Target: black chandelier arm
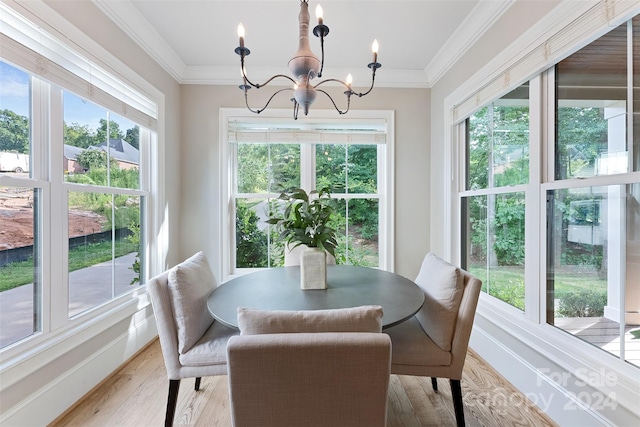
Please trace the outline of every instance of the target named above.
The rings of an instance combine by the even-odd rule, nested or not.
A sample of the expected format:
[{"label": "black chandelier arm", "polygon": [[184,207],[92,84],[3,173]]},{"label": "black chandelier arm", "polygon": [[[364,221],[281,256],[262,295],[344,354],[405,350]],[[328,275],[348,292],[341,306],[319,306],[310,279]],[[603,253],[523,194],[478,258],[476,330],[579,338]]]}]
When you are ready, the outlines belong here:
[{"label": "black chandelier arm", "polygon": [[293,114],[294,120],[297,120],[298,118],[299,105],[300,105],[295,98],[290,99],[293,101],[294,105],[293,110]]},{"label": "black chandelier arm", "polygon": [[347,97],[347,106],[346,110],[343,111],[339,109],[330,94],[325,91],[321,89],[316,90],[326,95],[332,103],[337,112],[342,115],[348,113],[348,112],[350,108],[350,102],[351,96],[353,92],[349,90],[344,92],[344,93]]},{"label": "black chandelier arm", "polygon": [[374,86],[376,70],[381,67],[381,64],[377,63],[373,63],[369,64],[369,67],[372,68],[372,76],[371,85],[370,87],[366,92],[362,93],[353,92],[356,96],[361,97],[368,95],[372,90]]},{"label": "black chandelier arm", "polygon": [[322,75],[324,64],[325,55],[324,54],[324,37],[321,37],[321,67],[319,72],[318,75],[319,78],[323,76]]},{"label": "black chandelier arm", "polygon": [[[257,85],[251,82],[248,78],[246,74],[245,65],[244,63],[245,57],[250,51],[246,48],[242,46],[237,48],[236,48],[235,52],[241,57],[241,74],[243,79],[244,85],[245,87],[248,83],[250,87],[260,88],[259,87],[259,85]],[[246,96],[246,89],[245,91],[245,98]],[[241,88],[243,88],[242,85]]]},{"label": "black chandelier arm", "polygon": [[273,93],[264,106],[260,109],[255,110],[250,107],[248,103],[248,90],[251,88],[247,86],[240,86],[241,89],[244,89],[245,95],[245,103],[247,108],[252,112],[256,114],[259,114],[267,108],[274,97],[280,93],[286,91],[291,91],[294,89],[290,88],[284,88],[277,91]]},{"label": "black chandelier arm", "polygon": [[[294,84],[296,84],[297,83],[295,79],[294,79],[289,76],[281,74],[277,74],[279,75],[275,75],[270,78],[265,82],[261,84],[257,84],[254,86],[258,89],[265,86],[275,79],[279,77],[282,77],[289,80],[290,81]],[[293,90],[289,88],[287,89],[282,89],[285,90]],[[279,91],[275,93],[278,93],[283,90],[279,90]]]},{"label": "black chandelier arm", "polygon": [[351,87],[349,85],[342,81],[337,79],[327,79],[317,83],[314,87],[316,89],[321,85],[328,82],[336,82],[341,84],[350,91],[351,91]]},{"label": "black chandelier arm", "polygon": [[250,85],[252,87],[259,89],[265,86],[275,79],[279,77],[281,77],[287,79],[293,83],[294,84],[298,83],[294,79],[286,75],[281,74],[275,75],[270,78],[265,82],[261,84],[256,84],[250,81],[244,72],[243,73],[243,77],[244,81]]},{"label": "black chandelier arm", "polygon": [[320,36],[321,54],[321,65],[320,70],[317,76],[319,78],[323,77],[322,76],[325,56],[324,51],[324,42],[325,30],[326,28],[326,33],[328,33],[328,27],[327,27],[323,25],[320,25],[315,28],[314,29],[314,34],[316,34],[319,38]]},{"label": "black chandelier arm", "polygon": [[244,85],[242,86],[240,87],[244,89],[244,90],[245,105],[250,112],[257,114],[258,114],[263,110],[255,110],[250,107],[248,101],[248,90],[252,87]]},{"label": "black chandelier arm", "polygon": [[[257,83],[253,83],[248,77],[246,73],[244,61],[245,57],[241,50],[239,54],[241,57],[241,71],[242,77],[245,83],[252,87],[259,89],[264,86],[268,84],[273,80],[279,77],[282,77],[290,81],[295,84],[298,82],[289,76],[283,74],[279,74],[275,75],[270,78],[265,82],[261,84]],[[237,48],[240,49],[242,48]]]}]

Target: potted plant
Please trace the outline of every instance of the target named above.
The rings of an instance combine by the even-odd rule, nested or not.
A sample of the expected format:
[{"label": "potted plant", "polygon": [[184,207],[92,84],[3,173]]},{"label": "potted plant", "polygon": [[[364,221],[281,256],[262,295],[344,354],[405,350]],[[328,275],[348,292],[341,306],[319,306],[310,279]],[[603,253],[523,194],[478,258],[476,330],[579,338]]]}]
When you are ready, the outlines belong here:
[{"label": "potted plant", "polygon": [[281,193],[278,199],[284,202],[284,210],[275,210],[270,213],[267,223],[274,225],[280,230],[280,237],[285,243],[286,249],[292,250],[301,245],[305,245],[308,249],[302,252],[300,260],[301,272],[301,286],[305,289],[314,288],[326,288],[326,252],[334,257],[337,244],[336,230],[329,225],[334,210],[330,205],[330,193],[328,188],[312,191],[308,194],[304,189],[296,188],[288,192]]}]

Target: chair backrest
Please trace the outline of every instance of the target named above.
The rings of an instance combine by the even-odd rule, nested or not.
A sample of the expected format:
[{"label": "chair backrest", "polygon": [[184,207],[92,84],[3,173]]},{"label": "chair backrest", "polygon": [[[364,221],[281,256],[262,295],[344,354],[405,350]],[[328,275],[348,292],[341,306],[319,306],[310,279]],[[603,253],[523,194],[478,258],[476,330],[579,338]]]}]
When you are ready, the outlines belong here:
[{"label": "chair backrest", "polygon": [[391,343],[388,335],[379,333],[348,332],[347,333],[300,333],[245,335],[233,337],[228,342],[227,350],[230,402],[234,427],[322,427],[331,426],[354,427],[382,427],[386,425],[388,388],[390,375]]},{"label": "chair backrest", "polygon": [[424,330],[434,342],[444,351],[451,351],[456,319],[464,290],[462,273],[460,269],[432,253],[428,253],[425,257],[415,281],[424,291],[425,299],[422,308],[416,313],[416,317]]},{"label": "chair backrest", "polygon": [[464,290],[458,311],[451,349],[452,359],[450,367],[452,373],[450,378],[455,379],[461,379],[463,369],[469,342],[482,283],[479,279],[461,268],[460,270],[463,276]]},{"label": "chair backrest", "polygon": [[166,368],[169,379],[180,379],[178,373],[181,366],[179,359],[177,330],[172,307],[171,297],[168,286],[168,281],[169,271],[166,271],[148,280],[147,285],[147,289],[150,295],[157,326],[159,338]]},{"label": "chair backrest", "polygon": [[151,299],[158,328],[158,332],[169,379],[181,379],[180,370],[182,366],[180,362],[180,356],[188,352],[204,335],[214,322],[213,318],[206,308],[206,301],[209,295],[216,287],[217,283],[204,253],[200,251],[167,271],[149,280],[147,286]]}]

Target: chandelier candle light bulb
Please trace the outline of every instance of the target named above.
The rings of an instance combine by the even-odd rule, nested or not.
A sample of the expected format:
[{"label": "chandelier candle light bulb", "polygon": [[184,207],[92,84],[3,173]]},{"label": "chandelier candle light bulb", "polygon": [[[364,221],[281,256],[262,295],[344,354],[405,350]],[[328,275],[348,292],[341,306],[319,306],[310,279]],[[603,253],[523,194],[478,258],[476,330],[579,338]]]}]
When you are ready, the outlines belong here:
[{"label": "chandelier candle light bulb", "polygon": [[376,62],[377,64],[377,56],[379,48],[378,42],[375,38],[372,44],[373,60],[374,65]]},{"label": "chandelier candle light bulb", "polygon": [[239,39],[239,45],[240,47],[244,47],[244,43],[245,31],[244,27],[242,23],[239,23],[238,27],[237,28],[237,32]]},{"label": "chandelier candle light bulb", "polygon": [[[376,39],[372,45],[373,57],[373,62],[367,65],[371,70],[371,87],[365,92],[359,93],[352,90],[352,79],[350,73],[346,82],[333,78],[323,80],[313,85],[312,80],[317,77],[321,79],[324,66],[324,39],[329,35],[329,27],[324,25],[323,10],[319,4],[316,8],[316,15],[318,24],[313,30],[313,34],[320,39],[321,53],[320,60],[311,50],[309,44],[309,19],[308,0],[301,0],[298,18],[299,32],[299,48],[289,62],[289,69],[293,77],[282,74],[274,75],[264,83],[252,83],[247,76],[245,66],[245,58],[250,55],[250,50],[245,47],[244,40],[245,32],[242,24],[238,24],[239,47],[235,48],[235,52],[240,56],[243,84],[239,86],[244,92],[246,106],[252,112],[258,114],[265,110],[276,95],[284,91],[293,91],[293,113],[294,119],[298,119],[298,112],[301,105],[303,112],[307,115],[319,92],[327,96],[339,114],[345,114],[349,111],[351,96],[356,94],[359,98],[370,93],[374,87],[376,70],[382,66],[377,60],[378,48],[378,43]],[[248,97],[248,89],[253,88],[260,89],[276,78],[284,78],[293,83],[293,87],[275,90],[262,109],[253,109],[249,106]],[[325,90],[318,87],[328,82],[337,83],[347,88],[345,92],[347,106],[345,110],[340,109],[330,94]]]}]

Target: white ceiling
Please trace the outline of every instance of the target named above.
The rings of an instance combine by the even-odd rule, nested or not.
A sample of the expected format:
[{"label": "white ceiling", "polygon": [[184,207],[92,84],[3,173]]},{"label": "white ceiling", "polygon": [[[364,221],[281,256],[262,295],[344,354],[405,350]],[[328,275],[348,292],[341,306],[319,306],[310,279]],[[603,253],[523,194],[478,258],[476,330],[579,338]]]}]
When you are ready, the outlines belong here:
[{"label": "white ceiling", "polygon": [[[252,53],[246,58],[246,69],[253,81],[260,81],[274,74],[288,74],[287,63],[297,49],[299,0],[254,1],[244,0],[91,0],[140,45],[180,83],[239,84],[239,58],[233,51],[238,45],[236,26],[241,21],[246,29],[245,43]],[[378,60],[383,66],[376,74],[376,85],[391,87],[431,87],[474,41],[478,39],[515,0],[387,0],[381,1],[347,0],[320,0],[324,13],[324,22],[331,30],[325,41],[325,69],[323,77],[344,79],[349,72],[353,74],[355,85],[369,83],[371,74],[366,65],[372,60],[371,43],[375,37],[380,45]],[[320,41],[310,34],[311,49],[320,57]],[[311,28],[316,25],[315,8],[318,2],[310,0]]]}]

